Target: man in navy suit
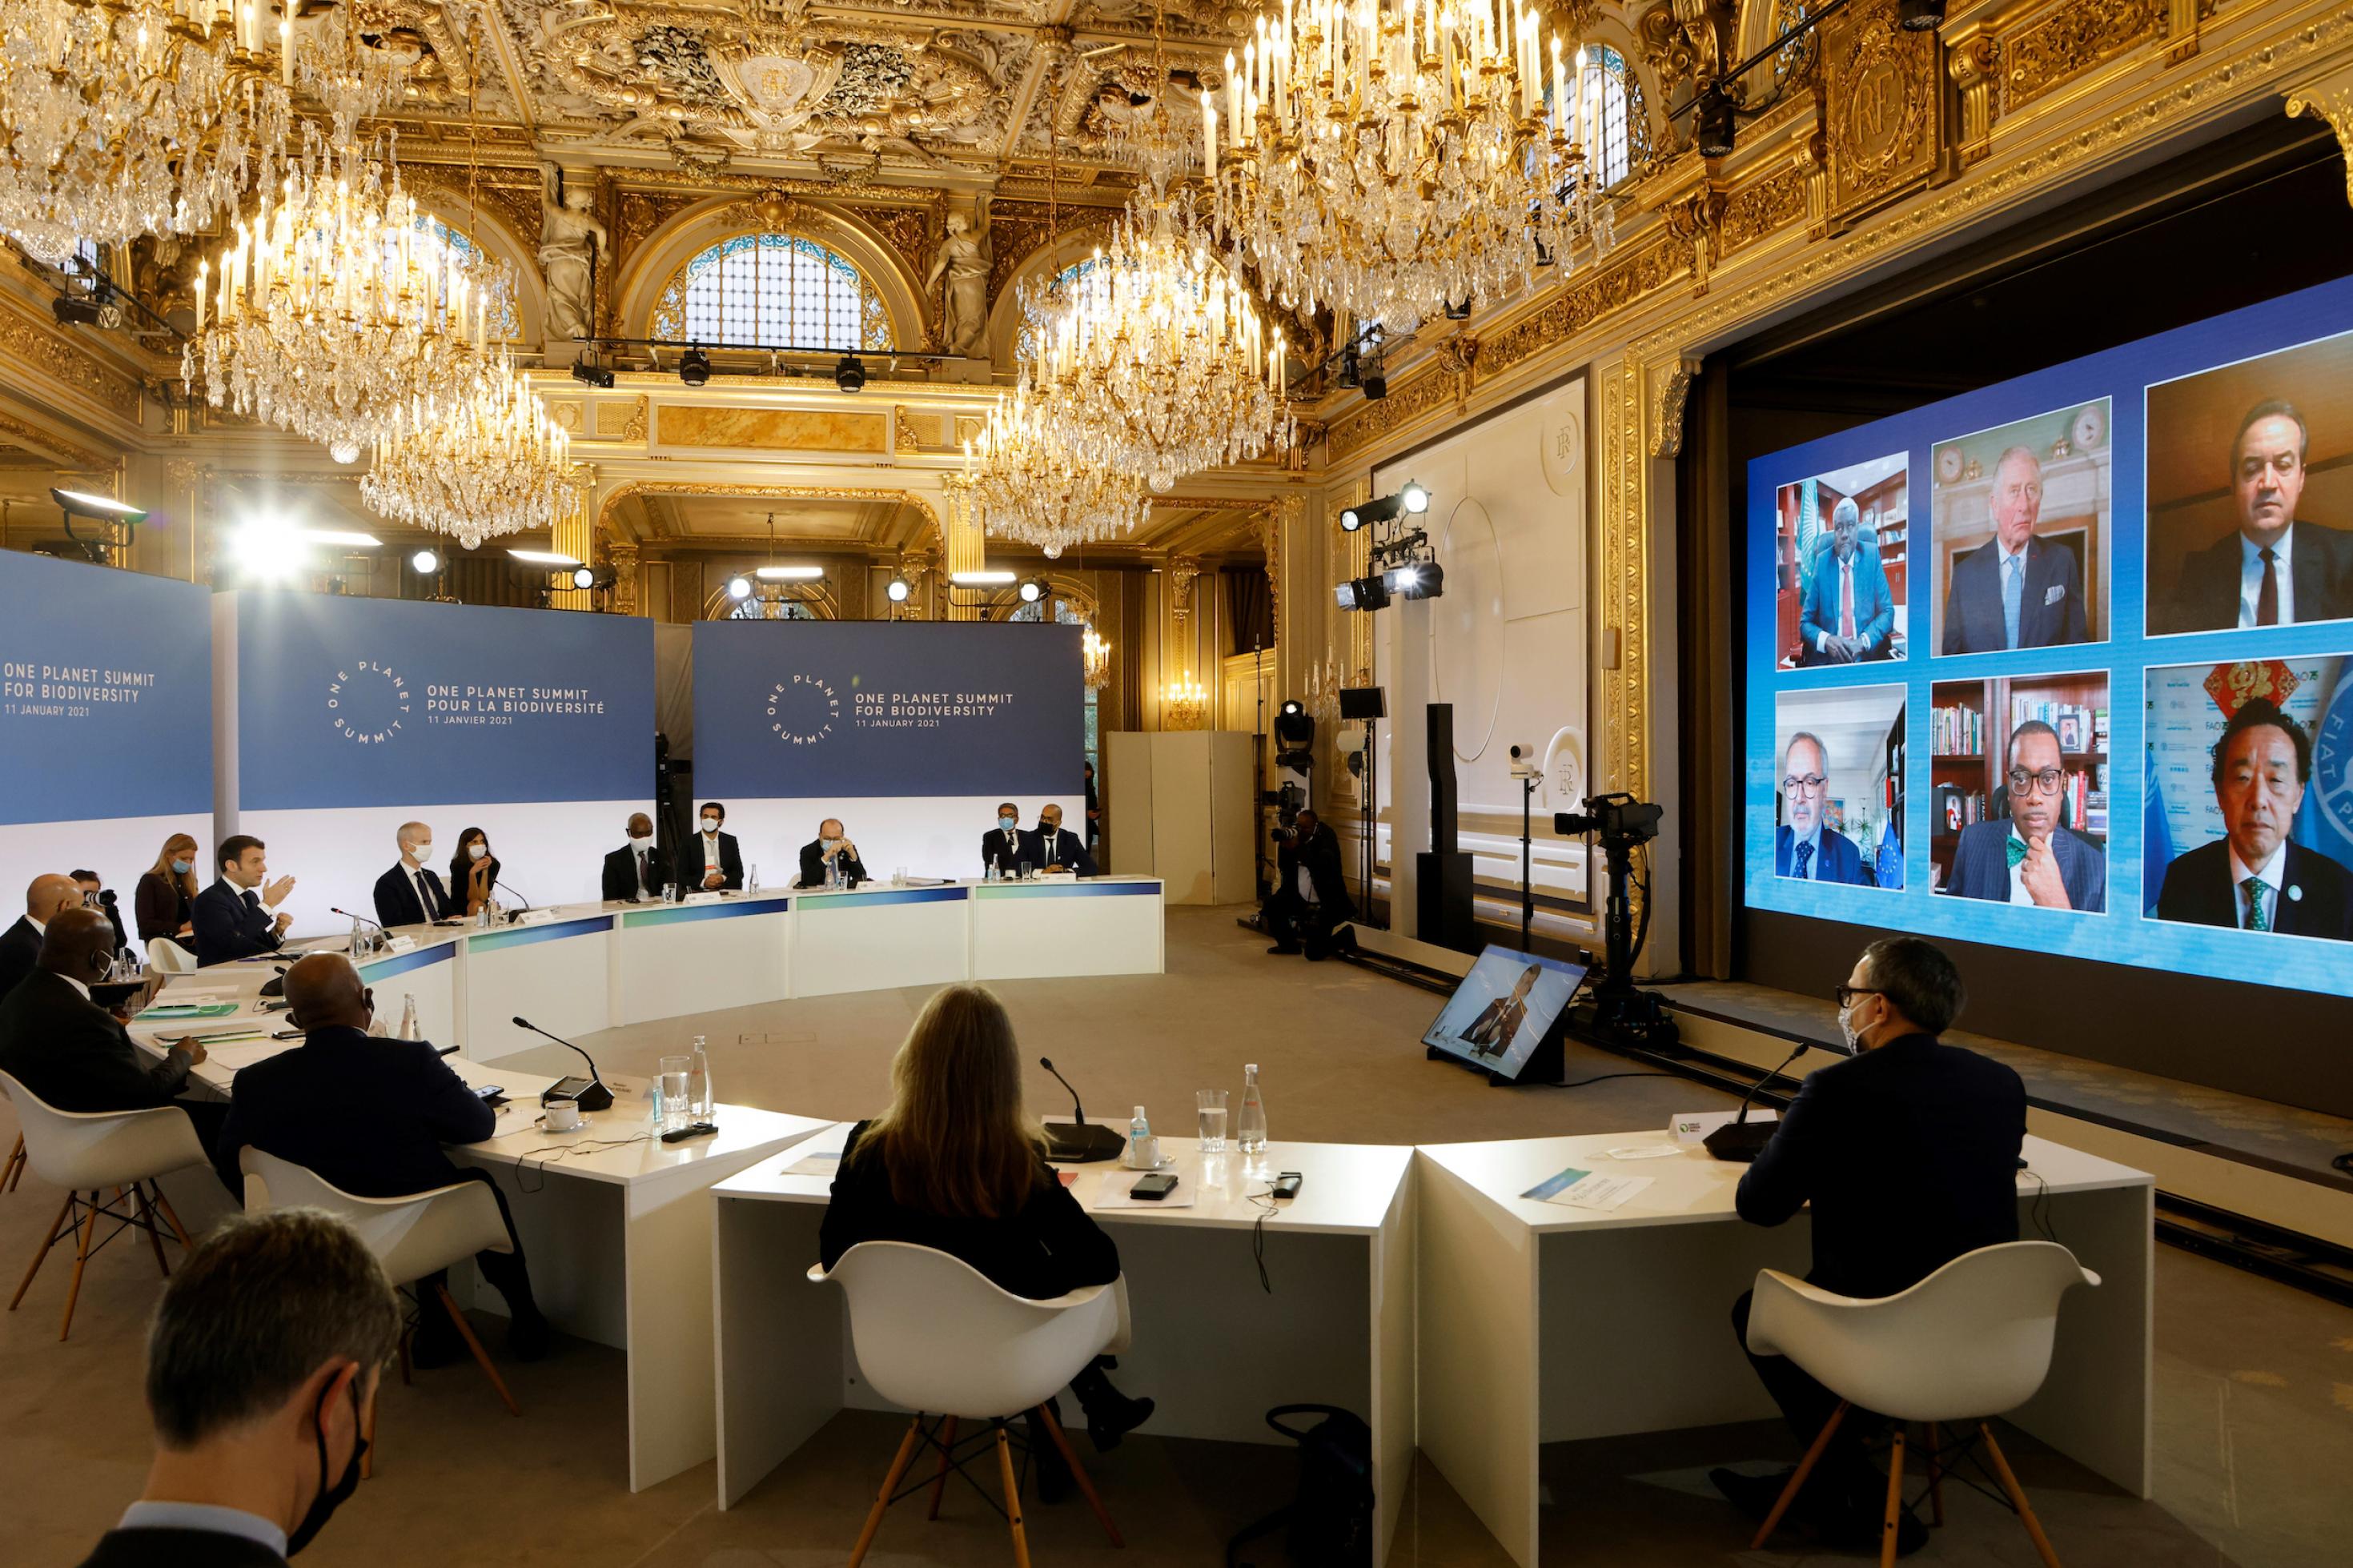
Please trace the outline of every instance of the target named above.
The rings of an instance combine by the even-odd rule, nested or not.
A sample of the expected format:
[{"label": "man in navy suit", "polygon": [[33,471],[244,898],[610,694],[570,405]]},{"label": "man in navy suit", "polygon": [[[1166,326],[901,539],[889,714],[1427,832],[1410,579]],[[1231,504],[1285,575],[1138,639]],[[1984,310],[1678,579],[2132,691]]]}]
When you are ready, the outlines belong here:
[{"label": "man in navy suit", "polygon": [[1875,547],[1867,552],[1861,549],[1859,512],[1852,498],[1841,498],[1833,509],[1831,549],[1819,560],[1808,584],[1801,610],[1802,665],[1835,664],[1885,658],[1889,656],[1894,608],[1886,577]]},{"label": "man in navy suit", "polygon": [[396,864],[380,876],[374,887],[374,903],[379,923],[385,927],[423,924],[449,919],[452,913],[451,902],[440,879],[429,864],[433,853],[432,829],[421,822],[404,823],[396,836],[400,857]]},{"label": "man in navy suit", "polygon": [[1071,871],[1083,878],[1100,875],[1096,864],[1080,837],[1062,829],[1063,810],[1058,804],[1041,807],[1038,827],[1021,836],[1021,857],[1041,872]]},{"label": "man in navy suit", "polygon": [[2231,474],[2238,527],[2221,541],[2186,559],[2171,599],[2163,608],[2158,632],[2184,632],[2290,625],[2353,617],[2353,534],[2295,517],[2306,474],[2308,435],[2303,416],[2289,402],[2272,400],[2257,404],[2244,417],[2233,446]]},{"label": "man in navy suit", "polygon": [[2160,920],[2353,941],[2353,874],[2330,858],[2286,839],[2311,776],[2312,742],[2301,723],[2264,699],[2247,701],[2232,715],[2213,750],[2212,780],[2226,837],[2177,857],[2167,868],[2156,912]]},{"label": "man in navy suit", "polygon": [[2037,907],[2104,912],[2106,873],[2102,849],[2060,821],[2067,781],[2059,738],[2052,725],[2030,720],[2011,731],[2007,777],[2010,820],[1988,820],[1972,825],[1961,834],[1945,892],[1960,897]]},{"label": "man in navy suit", "polygon": [[276,910],[296,882],[290,875],[264,886],[267,870],[264,843],[251,836],[235,835],[219,844],[216,878],[193,902],[191,913],[195,956],[199,965],[209,965],[277,951],[292,916]]},{"label": "man in navy suit", "polygon": [[1841,833],[1823,824],[1823,812],[1828,792],[1826,751],[1817,737],[1802,730],[1792,736],[1785,750],[1781,785],[1788,819],[1777,834],[1775,867],[1776,876],[1826,882],[1868,885],[1870,880],[1856,846]]},{"label": "man in navy suit", "polygon": [[1995,539],[1955,560],[1942,621],[1941,652],[1947,655],[2082,643],[2087,641],[2085,601],[2075,558],[2070,551],[2033,537],[2042,493],[2040,459],[2025,447],[2011,447],[1998,459],[1989,507],[1995,528]]},{"label": "man in navy suit", "polygon": [[744,869],[736,836],[721,831],[727,813],[722,803],[707,801],[700,810],[700,832],[690,837],[679,855],[681,885],[691,890],[743,890],[744,884]]},{"label": "man in navy suit", "polygon": [[1001,876],[1013,876],[1022,857],[1024,835],[1018,827],[1018,809],[1015,803],[1006,802],[997,806],[997,826],[984,833],[981,845],[985,873],[993,867]]}]

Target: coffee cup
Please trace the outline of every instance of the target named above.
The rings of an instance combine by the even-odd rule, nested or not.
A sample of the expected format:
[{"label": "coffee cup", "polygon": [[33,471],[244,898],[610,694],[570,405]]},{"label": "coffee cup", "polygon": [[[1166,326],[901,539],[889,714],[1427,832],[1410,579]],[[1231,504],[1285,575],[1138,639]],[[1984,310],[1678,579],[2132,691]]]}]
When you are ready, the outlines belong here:
[{"label": "coffee cup", "polygon": [[549,1132],[559,1132],[574,1131],[583,1126],[583,1117],[577,1102],[569,1100],[558,1100],[548,1102],[544,1108],[544,1126]]}]

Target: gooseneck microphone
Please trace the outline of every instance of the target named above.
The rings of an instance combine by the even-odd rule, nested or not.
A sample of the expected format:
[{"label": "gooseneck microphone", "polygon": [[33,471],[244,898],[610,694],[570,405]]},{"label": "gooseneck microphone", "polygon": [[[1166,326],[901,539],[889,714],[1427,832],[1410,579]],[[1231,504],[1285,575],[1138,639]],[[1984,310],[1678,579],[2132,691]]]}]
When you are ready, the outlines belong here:
[{"label": "gooseneck microphone", "polygon": [[1049,1143],[1048,1159],[1073,1163],[1095,1163],[1117,1158],[1124,1147],[1125,1141],[1113,1128],[1087,1123],[1077,1090],[1055,1068],[1050,1058],[1039,1057],[1039,1063],[1073,1098],[1074,1123],[1048,1123],[1044,1126]]},{"label": "gooseneck microphone", "polygon": [[610,1108],[615,1100],[609,1089],[603,1084],[599,1071],[590,1055],[576,1044],[539,1027],[519,1015],[511,1020],[518,1027],[542,1036],[571,1049],[580,1056],[589,1068],[589,1086],[573,1097],[582,1112],[600,1111]]},{"label": "gooseneck microphone", "polygon": [[1810,1047],[1812,1042],[1802,1042],[1772,1071],[1760,1077],[1741,1102],[1736,1121],[1711,1132],[1702,1142],[1715,1159],[1735,1163],[1752,1163],[1772,1136],[1776,1127],[1769,1123],[1748,1124],[1746,1119],[1758,1092]]},{"label": "gooseneck microphone", "polygon": [[524,911],[536,908],[528,899],[501,879],[494,879],[494,887],[509,891],[521,900]]}]

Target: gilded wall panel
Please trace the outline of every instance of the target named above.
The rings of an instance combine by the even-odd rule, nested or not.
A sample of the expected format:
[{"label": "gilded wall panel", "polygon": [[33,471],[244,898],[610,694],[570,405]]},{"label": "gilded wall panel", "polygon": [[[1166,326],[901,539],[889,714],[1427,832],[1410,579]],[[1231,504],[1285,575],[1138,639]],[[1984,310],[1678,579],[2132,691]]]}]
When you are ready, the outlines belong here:
[{"label": "gilded wall panel", "polygon": [[2164,0],[2072,0],[2005,37],[2000,48],[2006,66],[2001,77],[2002,113],[2011,114],[2067,82],[2161,32],[2166,10]]}]

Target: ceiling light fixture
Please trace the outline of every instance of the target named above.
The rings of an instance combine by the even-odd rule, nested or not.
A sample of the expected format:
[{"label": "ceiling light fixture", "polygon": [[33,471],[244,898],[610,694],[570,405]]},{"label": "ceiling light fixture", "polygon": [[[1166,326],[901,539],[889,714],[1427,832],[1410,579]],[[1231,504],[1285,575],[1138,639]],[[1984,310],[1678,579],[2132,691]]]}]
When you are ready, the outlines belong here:
[{"label": "ceiling light fixture", "polygon": [[765,581],[811,581],[822,579],[825,575],[825,569],[822,565],[806,564],[764,565],[756,568],[755,576]]},{"label": "ceiling light fixture", "polygon": [[753,591],[753,584],[749,579],[740,574],[731,579],[727,586],[729,595],[739,602],[749,598]]},{"label": "ceiling light fixture", "polygon": [[903,577],[894,575],[886,585],[886,596],[892,604],[903,604],[911,597],[912,586]]},{"label": "ceiling light fixture", "polygon": [[867,381],[867,371],[860,359],[855,353],[844,354],[835,366],[834,377],[838,389],[845,394],[856,394],[862,390]]},{"label": "ceiling light fixture", "polygon": [[1017,590],[1020,601],[1025,604],[1035,604],[1041,600],[1047,594],[1047,584],[1041,580],[1033,578],[1021,580]]},{"label": "ceiling light fixture", "polygon": [[1016,582],[1018,574],[1009,570],[993,569],[952,572],[950,575],[951,582],[957,586],[1002,586]]},{"label": "ceiling light fixture", "polygon": [[712,365],[708,356],[700,347],[690,347],[681,357],[677,371],[681,383],[690,387],[700,387],[708,384],[712,374]]},{"label": "ceiling light fixture", "polygon": [[419,575],[432,575],[438,574],[442,564],[440,556],[431,548],[417,550],[410,558],[409,564],[412,570]]},{"label": "ceiling light fixture", "polygon": [[573,567],[581,564],[579,558],[560,552],[526,548],[510,547],[507,552],[513,559],[525,563],[555,567]]}]

